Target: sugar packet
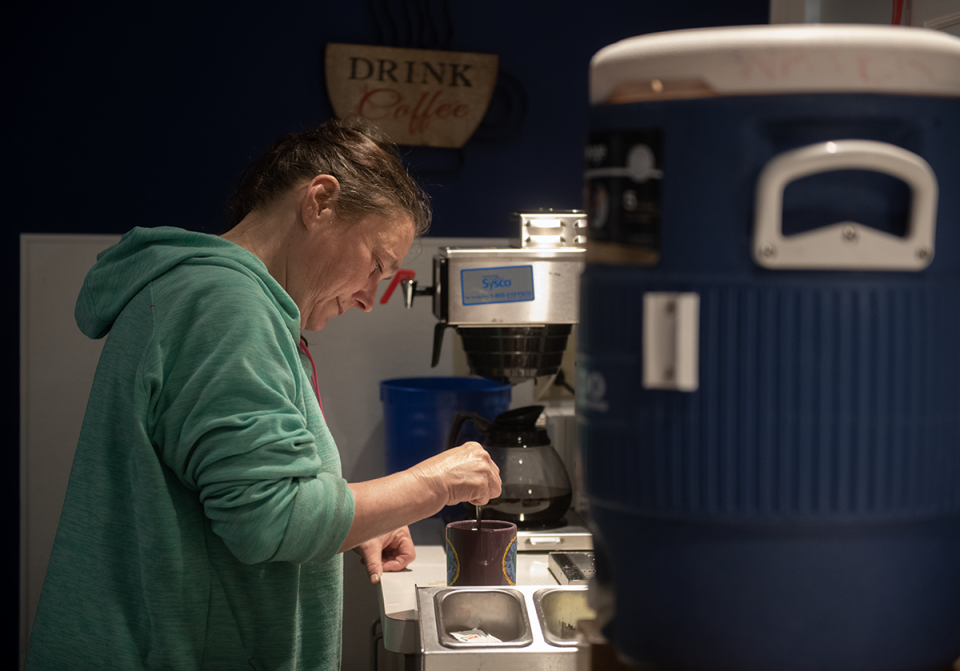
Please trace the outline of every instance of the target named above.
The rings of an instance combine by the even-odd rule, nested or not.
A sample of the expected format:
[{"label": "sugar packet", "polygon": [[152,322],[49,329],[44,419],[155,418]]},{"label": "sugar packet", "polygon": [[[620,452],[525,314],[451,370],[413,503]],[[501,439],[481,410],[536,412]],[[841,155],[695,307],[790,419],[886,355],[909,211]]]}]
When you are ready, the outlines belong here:
[{"label": "sugar packet", "polygon": [[482,644],[487,643],[501,643],[502,641],[496,637],[481,630],[476,629],[459,632],[451,632],[452,636],[461,642]]}]

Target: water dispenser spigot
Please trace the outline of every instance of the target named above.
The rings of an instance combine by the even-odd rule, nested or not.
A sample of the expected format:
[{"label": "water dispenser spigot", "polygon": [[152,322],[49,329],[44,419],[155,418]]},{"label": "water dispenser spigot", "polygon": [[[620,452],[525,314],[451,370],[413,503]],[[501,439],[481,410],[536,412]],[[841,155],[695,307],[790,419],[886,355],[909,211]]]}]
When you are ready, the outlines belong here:
[{"label": "water dispenser spigot", "polygon": [[404,305],[407,309],[412,308],[414,296],[418,295],[425,296],[433,296],[435,292],[435,287],[430,287],[418,288],[415,278],[415,271],[407,269],[401,269],[396,274],[381,298],[380,303],[386,304],[399,283],[401,287]]}]

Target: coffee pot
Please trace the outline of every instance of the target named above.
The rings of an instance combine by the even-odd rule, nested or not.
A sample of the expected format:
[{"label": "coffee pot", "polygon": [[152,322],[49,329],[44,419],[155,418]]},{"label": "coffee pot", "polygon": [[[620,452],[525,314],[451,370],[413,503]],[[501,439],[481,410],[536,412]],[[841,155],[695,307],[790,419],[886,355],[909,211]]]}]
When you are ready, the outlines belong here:
[{"label": "coffee pot", "polygon": [[458,412],[454,420],[447,445],[452,448],[457,442],[461,428],[470,420],[481,435],[480,441],[500,470],[502,489],[501,495],[483,507],[483,518],[514,522],[521,529],[556,526],[562,524],[571,502],[572,492],[569,478],[563,463],[552,444],[545,428],[536,424],[545,406],[527,406],[498,414],[492,422],[473,412]]}]

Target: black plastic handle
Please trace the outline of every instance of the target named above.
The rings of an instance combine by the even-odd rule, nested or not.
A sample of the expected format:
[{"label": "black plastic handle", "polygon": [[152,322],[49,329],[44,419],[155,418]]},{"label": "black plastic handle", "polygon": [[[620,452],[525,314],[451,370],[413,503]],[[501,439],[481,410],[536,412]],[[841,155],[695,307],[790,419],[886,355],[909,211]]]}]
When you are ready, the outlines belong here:
[{"label": "black plastic handle", "polygon": [[490,426],[490,422],[482,416],[473,412],[462,411],[457,413],[454,419],[447,441],[447,449],[454,447],[460,431],[463,425],[468,421],[473,421],[475,425],[479,428],[481,432],[486,433]]}]

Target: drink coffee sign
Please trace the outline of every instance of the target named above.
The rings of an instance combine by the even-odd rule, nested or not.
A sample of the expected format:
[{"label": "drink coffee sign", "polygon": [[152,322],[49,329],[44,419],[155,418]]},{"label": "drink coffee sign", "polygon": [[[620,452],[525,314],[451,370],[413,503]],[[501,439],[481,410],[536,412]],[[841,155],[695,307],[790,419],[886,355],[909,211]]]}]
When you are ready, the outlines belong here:
[{"label": "drink coffee sign", "polygon": [[498,55],[331,43],[326,46],[325,69],[328,93],[337,117],[357,115],[374,123],[397,144],[455,148],[463,146],[477,128],[489,105],[497,78]]}]

